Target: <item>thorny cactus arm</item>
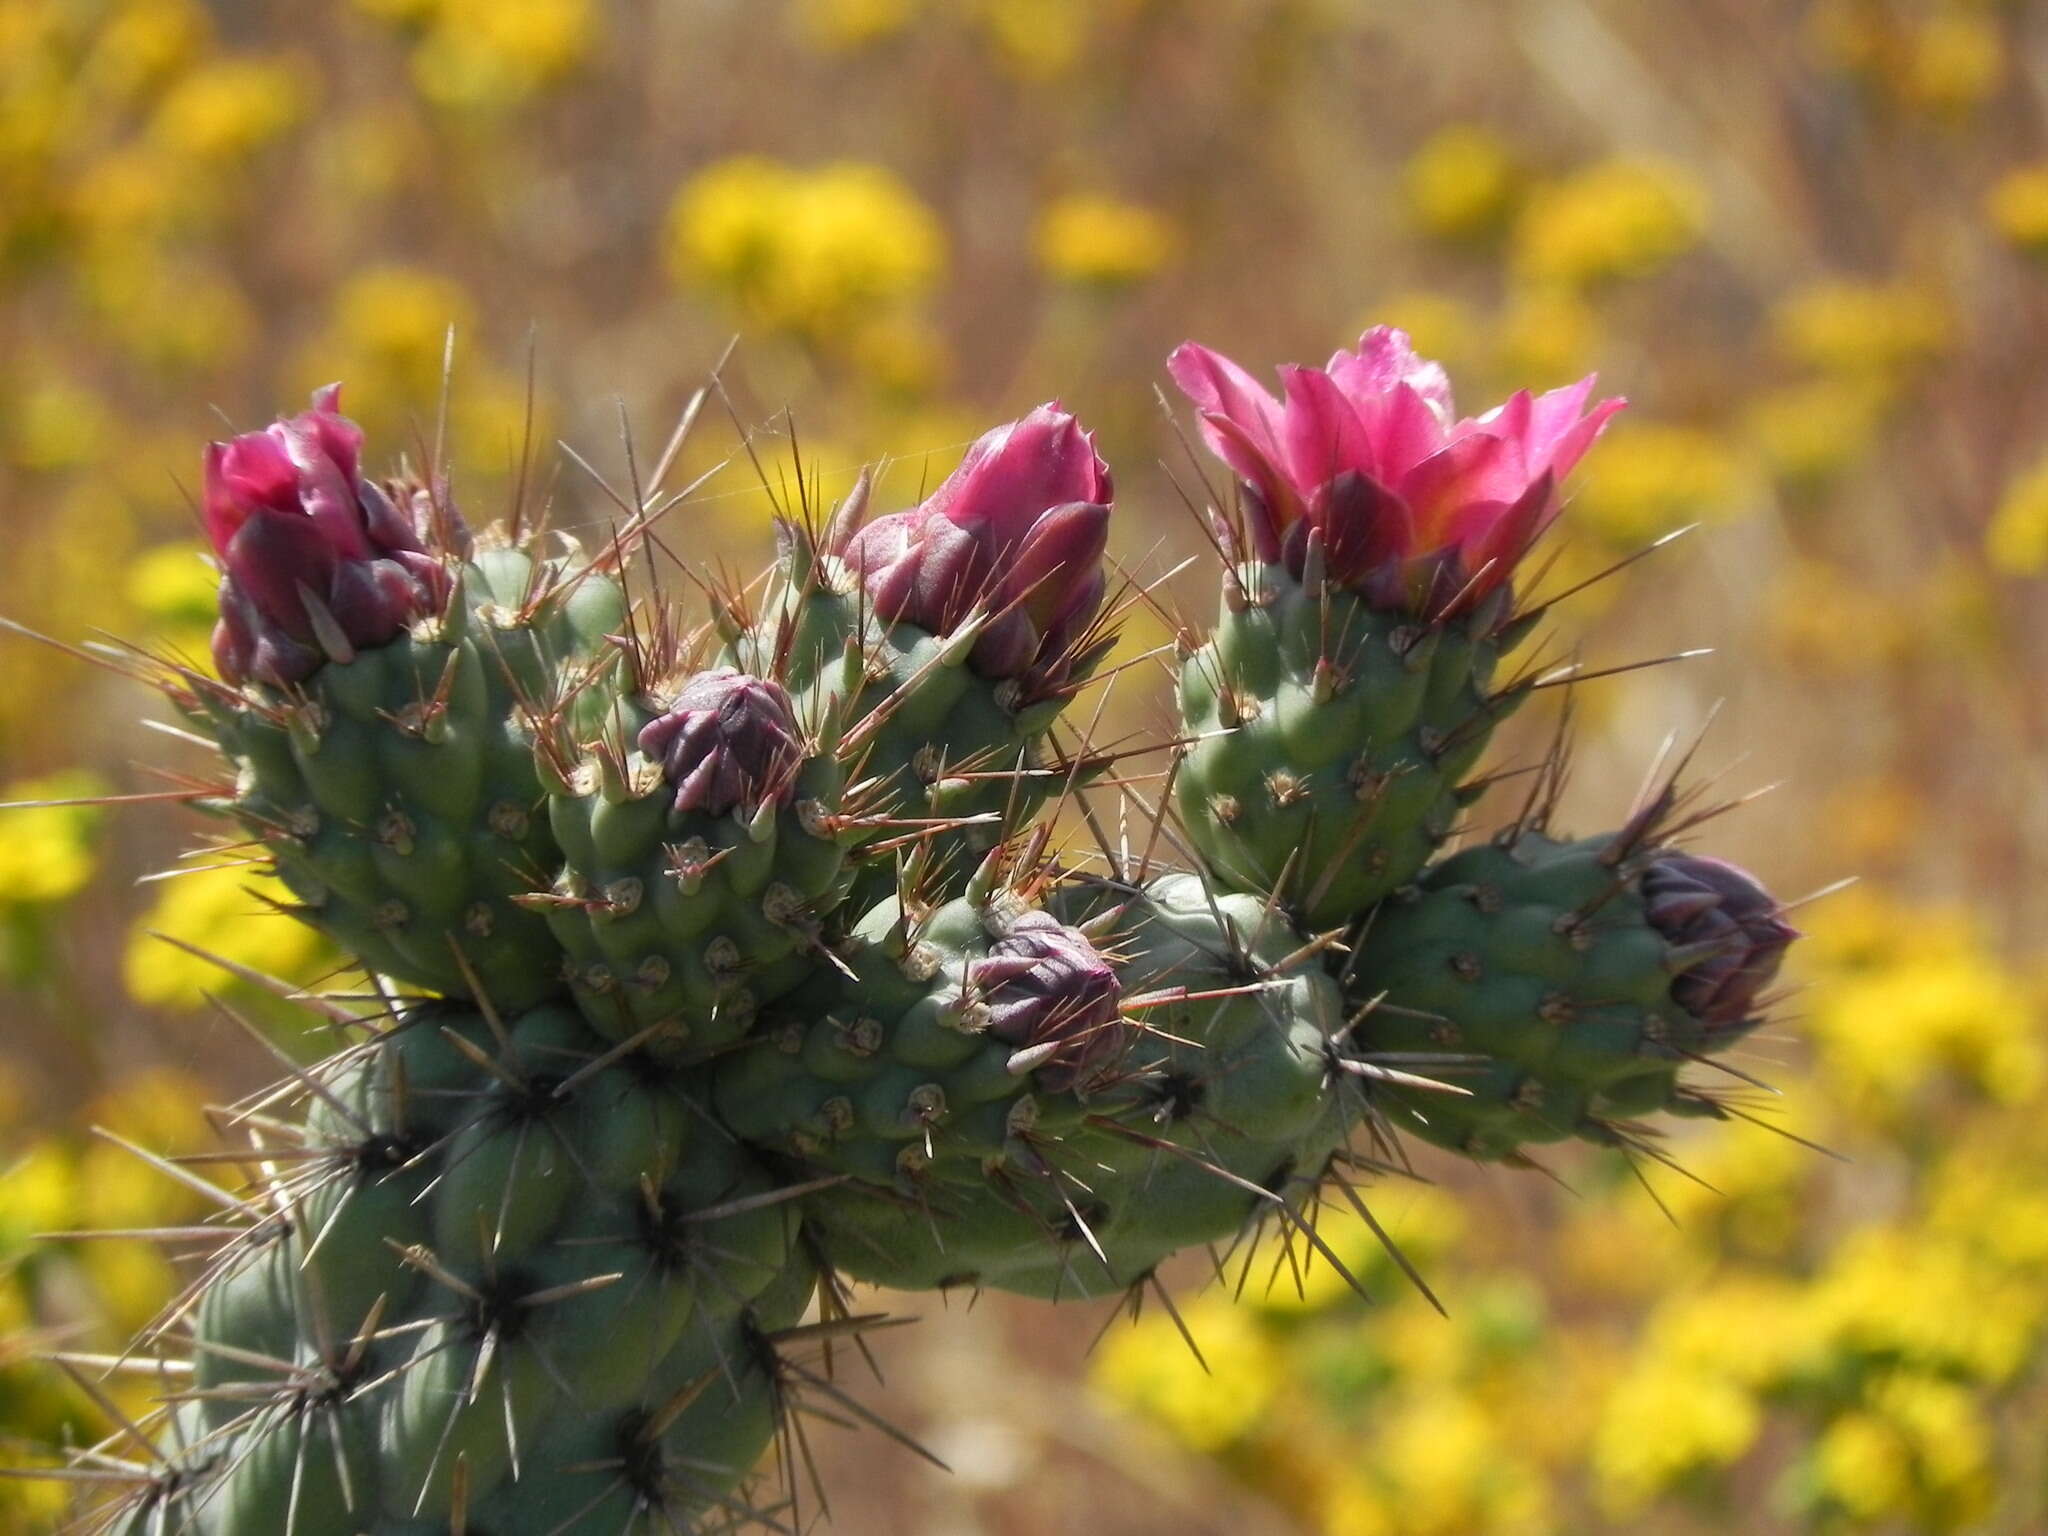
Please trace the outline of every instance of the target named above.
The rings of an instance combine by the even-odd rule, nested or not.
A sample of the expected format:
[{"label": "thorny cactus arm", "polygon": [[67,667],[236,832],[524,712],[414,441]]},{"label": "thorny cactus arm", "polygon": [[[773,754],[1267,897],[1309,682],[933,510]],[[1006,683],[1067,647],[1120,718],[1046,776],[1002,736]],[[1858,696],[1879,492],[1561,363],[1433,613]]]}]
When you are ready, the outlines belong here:
[{"label": "thorny cactus arm", "polygon": [[[716,1530],[805,1514],[763,1502],[752,1476],[778,1436],[788,1500],[800,1500],[802,1415],[866,1416],[832,1376],[833,1346],[880,1321],[852,1311],[846,1282],[1140,1300],[1172,1254],[1203,1245],[1251,1263],[1263,1231],[1343,1269],[1314,1231],[1317,1201],[1365,1205],[1369,1182],[1399,1167],[1401,1133],[1511,1164],[1546,1140],[1638,1144],[1643,1116],[1738,1112],[1685,1074],[1752,1028],[1793,929],[1750,876],[1676,845],[1702,819],[1668,783],[1613,835],[1570,842],[1547,826],[1556,759],[1521,814],[1493,840],[1436,858],[1486,784],[1476,765],[1493,726],[1530,691],[1493,673],[1535,618],[1516,611],[1512,572],[1618,400],[1588,406],[1592,381],[1457,421],[1443,374],[1384,329],[1270,396],[1230,361],[1188,345],[1169,364],[1239,485],[1214,520],[1224,554],[1221,622],[1182,666],[1174,809],[1132,793],[1123,821],[1145,831],[1070,868],[1046,857],[1051,819],[1103,759],[1054,725],[1105,655],[1116,612],[1103,576],[1112,482],[1089,433],[1055,404],[989,432],[923,504],[867,521],[867,482],[827,521],[785,520],[760,611],[726,591],[714,605],[721,655],[698,655],[675,611],[625,594],[629,536],[594,560],[518,522],[469,535],[437,483],[371,482],[331,390],[302,415],[208,451],[206,520],[223,568],[216,677],[165,661],[138,665],[220,749],[223,781],[198,797],[266,849],[310,922],[361,958],[389,1005],[317,1001],[346,1043],[237,1111],[247,1183],[219,1190],[219,1241],[202,1229],[193,1284],[130,1351],[173,1383],[157,1416],[83,1457],[120,1495],[94,1512],[99,1529],[167,1536],[524,1536]],[[1159,854],[1190,845],[1199,868],[1167,868]]]}]

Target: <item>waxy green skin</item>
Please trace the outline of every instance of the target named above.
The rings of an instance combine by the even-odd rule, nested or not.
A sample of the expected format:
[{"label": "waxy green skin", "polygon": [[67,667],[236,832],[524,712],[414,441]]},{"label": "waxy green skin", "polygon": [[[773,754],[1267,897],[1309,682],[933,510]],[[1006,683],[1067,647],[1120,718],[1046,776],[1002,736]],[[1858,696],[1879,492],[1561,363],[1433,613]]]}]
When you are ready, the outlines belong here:
[{"label": "waxy green skin", "polygon": [[[673,809],[674,790],[636,749],[626,759],[625,783],[613,783],[593,762],[578,772],[575,784],[549,795],[550,822],[565,857],[562,872],[539,903],[564,957],[562,973],[584,1017],[605,1037],[620,1041],[662,1024],[661,1049],[699,1055],[729,1047],[746,1035],[759,1006],[798,986],[813,971],[822,923],[843,901],[854,876],[846,861],[849,837],[830,822],[841,801],[844,774],[834,757],[814,755],[801,766],[787,801],[717,815]],[[652,715],[636,708],[635,725]]]},{"label": "waxy green skin", "polygon": [[1518,625],[1503,626],[1505,592],[1465,615],[1427,624],[1405,614],[1377,611],[1356,594],[1327,585],[1306,586],[1277,564],[1244,568],[1245,603],[1225,605],[1214,633],[1181,667],[1179,697],[1188,745],[1175,782],[1176,807],[1211,876],[1226,888],[1260,894],[1277,891],[1295,918],[1311,932],[1348,925],[1418,874],[1452,830],[1469,796],[1463,789],[1496,726],[1526,695],[1490,689],[1499,659],[1519,635]]},{"label": "waxy green skin", "polygon": [[605,576],[588,573],[520,618],[541,572],[527,552],[501,549],[480,553],[459,572],[459,595],[450,612],[351,660],[325,663],[295,695],[251,684],[245,705],[210,701],[196,722],[216,739],[237,775],[236,795],[224,807],[262,840],[307,920],[378,973],[445,996],[469,996],[480,983],[498,1007],[520,1010],[562,991],[561,956],[543,918],[515,900],[546,882],[560,865],[524,707],[546,707],[562,677],[593,661],[624,622],[624,593]]},{"label": "waxy green skin", "polygon": [[[777,667],[805,722],[823,721],[835,709],[855,744],[856,778],[881,785],[885,810],[899,819],[979,819],[923,838],[927,871],[920,891],[933,902],[958,896],[989,850],[1027,824],[1066,781],[1046,752],[1046,733],[1065,705],[1065,695],[1030,700],[1015,680],[989,681],[968,666],[974,635],[936,636],[909,622],[885,623],[870,610],[858,585],[835,557],[789,551],[763,620],[731,642],[730,660],[741,669],[765,676]],[[857,914],[895,894],[890,861],[875,862],[856,887],[850,905]],[[1072,667],[1069,684],[1085,679],[1099,657],[1083,656]],[[892,835],[895,829],[876,829],[870,840]]]},{"label": "waxy green skin", "polygon": [[[855,1181],[806,1199],[806,1218],[830,1262],[848,1276],[905,1290],[971,1285],[1064,1299],[1120,1293],[1180,1248],[1232,1238],[1280,1201],[1295,1203],[1312,1187],[1352,1120],[1327,1058],[1340,1023],[1338,991],[1313,958],[1275,970],[1300,947],[1299,937],[1256,898],[1223,896],[1212,907],[1196,877],[1171,875],[1139,888],[1081,882],[1048,898],[1054,917],[1102,926],[1101,948],[1119,955],[1124,998],[1148,1003],[1110,1069],[1058,1092],[1006,1067],[1012,1047],[963,1035],[943,1022],[966,966],[988,950],[989,916],[969,901],[954,901],[918,932],[937,968],[905,967],[886,943],[894,910],[869,917],[847,957],[859,980],[831,989],[720,1070],[716,1103],[735,1132],[809,1170],[851,1173]],[[944,1104],[940,1119],[921,1119],[918,1105]]]},{"label": "waxy green skin", "polygon": [[[196,1384],[208,1393],[193,1415],[186,1503],[198,1532],[351,1536],[370,1529],[447,1528],[460,1464],[470,1512],[510,1511],[561,1492],[541,1474],[568,1446],[617,1437],[644,1422],[724,1354],[736,1360],[728,1395],[747,1390],[750,1341],[799,1318],[816,1280],[792,1202],[777,1199],[771,1173],[715,1128],[701,1099],[709,1085],[643,1055],[617,1053],[564,1004],[497,1021],[462,1003],[423,1004],[388,1032],[330,1064],[305,1119],[308,1181],[283,1220],[252,1236],[206,1291],[196,1312]],[[708,1408],[674,1418],[649,1456],[687,1467],[699,1508],[726,1496],[753,1468],[762,1413],[735,1401],[733,1422]],[[303,1372],[299,1394],[278,1392],[285,1365]]]},{"label": "waxy green skin", "polygon": [[1346,990],[1360,1003],[1381,999],[1358,1028],[1364,1044],[1375,1051],[1468,1054],[1474,1060],[1432,1073],[1467,1092],[1459,1096],[1397,1088],[1384,1094],[1379,1106],[1395,1124],[1431,1142],[1483,1159],[1509,1159],[1526,1146],[1577,1138],[1612,1145],[1617,1124],[1655,1114],[1716,1115],[1712,1101],[1682,1091],[1678,1074],[1687,1061],[1731,1044],[1741,1031],[1711,1031],[1671,1000],[1671,946],[1647,920],[1639,887],[1640,859],[1618,860],[1611,836],[1564,843],[1534,832],[1462,851],[1433,868],[1414,891],[1382,904]]}]

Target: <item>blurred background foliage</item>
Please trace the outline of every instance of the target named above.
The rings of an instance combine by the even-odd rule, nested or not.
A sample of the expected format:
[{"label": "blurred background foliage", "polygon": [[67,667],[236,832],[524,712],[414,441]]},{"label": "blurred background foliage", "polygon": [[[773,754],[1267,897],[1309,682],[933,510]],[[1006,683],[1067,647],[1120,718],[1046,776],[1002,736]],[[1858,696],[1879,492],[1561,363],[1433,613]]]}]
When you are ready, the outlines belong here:
[{"label": "blurred background foliage", "polygon": [[[1635,404],[1591,458],[1536,593],[1564,591],[1680,526],[1702,529],[1561,606],[1551,651],[1599,667],[1711,642],[1714,655],[1577,689],[1576,821],[1614,820],[1662,740],[1715,720],[1699,759],[1731,794],[1787,780],[1712,835],[1783,891],[1865,880],[1812,906],[1787,1020],[1737,1064],[1784,1089],[1759,1119],[1674,1134],[1670,1167],[1561,1156],[1548,1179],[1424,1155],[1376,1204],[1450,1313],[1439,1319],[1344,1212],[1324,1230],[1373,1283],[1372,1307],[1276,1244],[1177,1275],[1206,1370],[1156,1308],[1090,1346],[1104,1309],[953,1304],[897,1340],[883,1407],[955,1466],[949,1479],[850,1434],[818,1440],[839,1530],[1509,1536],[1572,1532],[2036,1532],[2048,1527],[2048,1046],[2043,1027],[2048,483],[2048,6],[2021,0],[864,0],[347,0],[0,0],[0,614],[75,643],[105,634],[203,656],[212,577],[195,552],[198,446],[339,378],[379,460],[431,458],[443,431],[473,517],[505,503],[530,438],[560,526],[596,540],[615,514],[595,476],[626,477],[622,421],[651,453],[733,335],[731,420],[706,420],[684,453],[698,484],[663,536],[693,558],[757,565],[769,506],[742,436],[782,498],[835,496],[862,460],[890,455],[881,498],[907,504],[981,428],[1055,394],[1097,428],[1120,477],[1118,560],[1156,576],[1196,547],[1182,498],[1195,473],[1152,393],[1167,349],[1193,335],[1258,365],[1319,358],[1369,322],[1397,322],[1449,366],[1468,407],[1598,369]],[[178,1296],[179,1272],[142,1242],[30,1237],[196,1220],[201,1202],[87,1127],[171,1154],[206,1144],[202,1110],[271,1074],[230,1011],[292,1049],[313,1027],[162,933],[298,983],[329,976],[335,959],[265,904],[278,893],[252,864],[181,860],[195,829],[162,795],[200,760],[143,727],[153,703],[109,673],[10,637],[0,660],[0,799],[137,798],[0,815],[0,1465],[103,1432],[99,1407],[31,1356],[110,1346]],[[0,1534],[53,1529],[59,1490],[2,1480]],[[1118,686],[1163,725],[1164,674],[1153,666]],[[1198,568],[1164,592],[1199,621],[1213,578]],[[1129,656],[1170,638],[1165,621],[1140,613]]]}]

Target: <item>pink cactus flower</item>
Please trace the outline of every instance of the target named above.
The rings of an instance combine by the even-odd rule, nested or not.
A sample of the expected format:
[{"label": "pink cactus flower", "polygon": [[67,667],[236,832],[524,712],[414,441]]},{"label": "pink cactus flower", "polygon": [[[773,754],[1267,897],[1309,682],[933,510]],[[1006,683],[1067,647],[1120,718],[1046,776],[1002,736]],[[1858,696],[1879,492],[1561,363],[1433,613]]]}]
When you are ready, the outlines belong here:
[{"label": "pink cactus flower", "polygon": [[203,521],[223,571],[212,651],[220,676],[235,684],[253,680],[284,687],[303,681],[325,661],[385,643],[416,618],[439,610],[449,596],[450,580],[444,565],[429,552],[412,518],[359,472],[362,431],[337,411],[339,385],[316,391],[311,409],[266,429],[208,445],[204,465]]},{"label": "pink cactus flower", "polygon": [[1110,473],[1076,418],[1052,403],[986,434],[970,447],[959,466],[919,507],[876,519],[852,532],[837,552],[859,576],[877,613],[886,620],[910,622],[937,634],[952,633],[978,611],[994,615],[974,645],[970,662],[986,677],[1058,681],[1099,608],[1105,588],[1102,564],[1113,492]]},{"label": "pink cactus flower", "polygon": [[1447,375],[1438,364],[1416,357],[1404,332],[1380,326],[1365,332],[1355,352],[1338,352],[1325,368],[1282,367],[1283,398],[1277,400],[1237,364],[1198,344],[1183,344],[1168,361],[1173,379],[1200,410],[1205,441],[1244,481],[1253,557],[1301,572],[1310,530],[1320,532],[1330,576],[1381,603],[1437,613],[1475,601],[1507,582],[1515,564],[1557,512],[1557,486],[1626,401],[1607,398],[1587,409],[1595,377],[1535,397],[1523,390],[1481,417],[1456,418]]},{"label": "pink cactus flower", "polygon": [[794,791],[794,777],[804,755],[791,701],[782,685],[723,667],[691,676],[665,713],[643,727],[637,740],[643,753],[662,762],[665,778],[674,788],[674,809],[679,812],[695,810],[717,817],[738,808],[750,811],[771,800],[785,804]]}]

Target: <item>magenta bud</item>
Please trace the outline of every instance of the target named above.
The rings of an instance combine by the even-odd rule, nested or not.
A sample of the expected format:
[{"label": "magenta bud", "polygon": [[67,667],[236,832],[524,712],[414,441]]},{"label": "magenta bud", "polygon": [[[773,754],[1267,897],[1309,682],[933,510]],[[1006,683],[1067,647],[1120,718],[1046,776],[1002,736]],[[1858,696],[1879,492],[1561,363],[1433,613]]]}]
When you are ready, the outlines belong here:
[{"label": "magenta bud", "polygon": [[739,807],[750,812],[771,801],[786,803],[794,793],[794,777],[804,755],[791,701],[783,686],[724,667],[696,674],[687,681],[667,710],[640,731],[638,743],[644,755],[661,763],[665,779],[674,788],[674,810],[723,815]]},{"label": "magenta bud", "polygon": [[909,622],[936,634],[952,634],[977,615],[986,623],[970,659],[982,676],[1055,682],[1064,676],[1075,642],[1091,624],[1106,588],[1102,568],[1113,491],[1110,474],[1075,417],[1050,404],[977,440],[958,467],[921,506],[838,531],[839,554],[859,576],[873,608],[884,620]]},{"label": "magenta bud", "polygon": [[1016,1050],[1032,1052],[1038,1082],[1049,1091],[1063,1092],[1082,1083],[1120,1050],[1125,1034],[1119,1010],[1121,991],[1114,969],[1081,931],[1061,924],[1047,913],[1027,912],[990,949],[987,957],[972,963],[968,975],[988,1010],[988,1032]]},{"label": "magenta bud", "polygon": [[1720,859],[1668,852],[1655,859],[1642,876],[1641,892],[1649,922],[1684,959],[1684,967],[1671,983],[1672,999],[1711,1031],[1731,1033],[1753,1026],[1760,996],[1776,978],[1784,953],[1800,932],[1783,919],[1778,901],[1746,871]]},{"label": "magenta bud", "polygon": [[360,473],[361,429],[337,412],[338,385],[315,392],[312,409],[260,431],[210,445],[204,460],[203,519],[224,575],[213,648],[216,667],[228,682],[260,681],[283,687],[303,681],[327,659],[387,642],[418,618],[438,612],[450,598],[450,577],[412,521]]}]

